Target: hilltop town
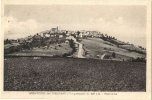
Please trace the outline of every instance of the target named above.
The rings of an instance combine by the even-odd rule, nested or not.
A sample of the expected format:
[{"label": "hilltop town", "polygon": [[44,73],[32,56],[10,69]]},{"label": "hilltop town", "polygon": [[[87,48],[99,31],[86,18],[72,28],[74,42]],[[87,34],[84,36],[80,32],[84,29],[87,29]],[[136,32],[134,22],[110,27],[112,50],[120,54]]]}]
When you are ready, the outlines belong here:
[{"label": "hilltop town", "polygon": [[87,58],[113,60],[117,60],[122,61],[126,60],[137,59],[142,61],[145,60],[146,56],[146,49],[141,46],[136,46],[127,42],[128,43],[119,40],[115,37],[109,36],[106,34],[97,31],[77,30],[79,31],[61,30],[57,27],[56,28],[52,28],[49,30],[44,31],[36,34],[32,36],[31,35],[27,37],[23,38],[15,39],[5,39],[4,44],[4,55],[7,56],[39,56],[60,57],[70,57],[83,58]]}]

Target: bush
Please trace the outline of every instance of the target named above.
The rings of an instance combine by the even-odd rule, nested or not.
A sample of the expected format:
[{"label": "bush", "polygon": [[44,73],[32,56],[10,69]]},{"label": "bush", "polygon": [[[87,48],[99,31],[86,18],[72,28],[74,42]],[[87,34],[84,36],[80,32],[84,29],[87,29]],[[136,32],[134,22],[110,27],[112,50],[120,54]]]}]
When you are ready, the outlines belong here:
[{"label": "bush", "polygon": [[117,57],[116,56],[115,52],[113,52],[112,55],[113,58]]},{"label": "bush", "polygon": [[63,56],[64,57],[70,56],[72,54],[70,53],[64,53]]},{"label": "bush", "polygon": [[70,41],[69,39],[69,44],[72,49],[73,49],[72,52],[72,53],[76,52],[76,49],[74,41],[71,39]]},{"label": "bush", "polygon": [[132,58],[132,62],[145,62],[146,64],[146,59],[141,57],[136,57],[138,58]]}]

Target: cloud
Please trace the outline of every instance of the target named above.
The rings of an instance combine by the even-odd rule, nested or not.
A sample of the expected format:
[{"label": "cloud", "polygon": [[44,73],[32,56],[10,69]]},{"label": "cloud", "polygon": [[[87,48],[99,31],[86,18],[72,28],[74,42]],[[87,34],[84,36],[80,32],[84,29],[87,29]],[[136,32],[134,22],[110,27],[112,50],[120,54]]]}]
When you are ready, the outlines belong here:
[{"label": "cloud", "polygon": [[[59,26],[60,29],[78,30],[97,30],[103,33],[108,34],[112,36],[114,36],[119,39],[124,41],[128,42],[128,41],[135,44],[144,46],[145,48],[145,35],[146,29],[143,27],[138,27],[131,24],[126,20],[123,17],[119,16],[120,17],[112,18],[109,20],[105,18],[99,17],[101,18],[91,19],[87,21],[89,22],[81,23],[74,23],[58,24],[44,23],[40,23],[33,19],[29,19],[24,21],[18,21],[16,18],[12,17],[5,17],[5,23],[4,21],[5,27],[5,38],[13,39],[20,38],[35,34],[38,32],[44,31],[49,29],[53,27]],[[144,41],[141,41],[142,40]]]},{"label": "cloud", "polygon": [[133,22],[131,23],[129,22],[124,18],[120,16],[118,17],[109,19],[109,20],[105,18],[99,17],[101,18],[91,19],[90,18],[89,22],[88,26],[100,31],[103,33],[105,33],[109,35],[114,36],[120,40],[132,43],[138,45],[144,46],[145,48],[146,42],[146,35],[145,37],[146,28],[144,27],[138,27],[141,25],[136,26],[135,27]]},{"label": "cloud", "polygon": [[4,37],[7,38],[15,39],[24,37],[35,34],[38,32],[42,31],[46,29],[47,29],[46,26],[46,25],[38,23],[37,21],[33,19],[29,19],[24,21],[18,21],[16,18],[12,17],[5,17],[4,20],[5,20],[4,22],[4,26],[5,30],[4,28],[5,32],[4,30],[5,34]]},{"label": "cloud", "polygon": [[123,24],[124,22],[124,18],[123,17],[119,17],[113,20],[118,24]]}]

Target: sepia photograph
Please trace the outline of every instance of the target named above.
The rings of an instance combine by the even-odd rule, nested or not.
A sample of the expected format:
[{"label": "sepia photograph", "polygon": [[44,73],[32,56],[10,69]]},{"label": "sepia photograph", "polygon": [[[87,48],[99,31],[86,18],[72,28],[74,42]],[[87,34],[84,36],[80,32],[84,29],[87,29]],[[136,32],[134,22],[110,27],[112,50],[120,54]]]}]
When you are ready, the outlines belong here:
[{"label": "sepia photograph", "polygon": [[98,91],[102,92],[106,91],[135,92],[146,92],[146,64],[147,59],[146,44],[146,38],[147,8],[143,5],[5,5],[4,8],[4,75],[4,91]]}]

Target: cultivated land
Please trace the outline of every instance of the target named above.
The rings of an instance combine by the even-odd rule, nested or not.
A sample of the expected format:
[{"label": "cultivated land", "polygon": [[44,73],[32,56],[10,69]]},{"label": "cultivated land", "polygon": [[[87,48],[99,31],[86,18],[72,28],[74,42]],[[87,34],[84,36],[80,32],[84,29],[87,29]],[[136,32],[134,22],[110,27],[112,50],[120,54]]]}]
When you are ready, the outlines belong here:
[{"label": "cultivated land", "polygon": [[4,90],[7,91],[61,91],[146,91],[146,64],[142,62],[113,61],[105,60],[90,59],[70,58],[48,58],[46,57],[38,59],[33,59],[33,57],[15,57],[13,58],[9,57],[11,58],[5,58],[4,63]]}]

